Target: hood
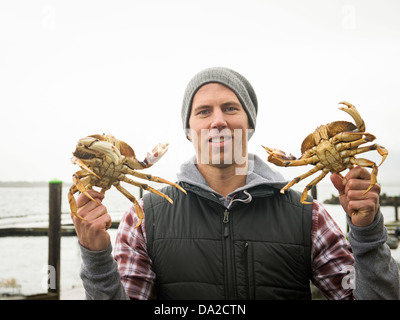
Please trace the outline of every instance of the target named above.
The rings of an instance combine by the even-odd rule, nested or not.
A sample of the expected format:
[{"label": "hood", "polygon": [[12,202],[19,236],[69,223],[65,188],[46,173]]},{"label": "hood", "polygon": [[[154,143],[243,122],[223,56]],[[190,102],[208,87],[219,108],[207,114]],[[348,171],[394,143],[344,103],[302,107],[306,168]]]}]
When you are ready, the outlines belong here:
[{"label": "hood", "polygon": [[[258,156],[253,154],[249,154],[249,166],[246,181],[246,185],[235,190],[232,194],[242,190],[246,190],[259,185],[267,185],[279,189],[285,186],[289,181],[284,179],[284,177],[278,172],[272,169],[262,160]],[[196,164],[196,158],[194,155],[192,158],[181,165],[180,171],[177,175],[178,182],[185,182],[194,185],[212,193],[217,194],[214,190],[210,188],[204,178],[198,170]]]}]

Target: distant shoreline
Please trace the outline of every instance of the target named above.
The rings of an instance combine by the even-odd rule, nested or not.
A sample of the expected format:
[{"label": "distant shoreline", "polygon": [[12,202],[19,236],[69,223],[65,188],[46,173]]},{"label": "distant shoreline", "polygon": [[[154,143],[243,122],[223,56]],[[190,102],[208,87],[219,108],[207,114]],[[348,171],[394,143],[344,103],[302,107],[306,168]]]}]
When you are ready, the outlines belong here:
[{"label": "distant shoreline", "polygon": [[[15,188],[24,187],[47,187],[49,184],[49,182],[43,181],[34,181],[36,182],[28,181],[0,181],[0,188],[5,187],[17,187]],[[67,185],[67,186],[71,185],[71,182],[64,182],[63,180],[63,185]]]}]

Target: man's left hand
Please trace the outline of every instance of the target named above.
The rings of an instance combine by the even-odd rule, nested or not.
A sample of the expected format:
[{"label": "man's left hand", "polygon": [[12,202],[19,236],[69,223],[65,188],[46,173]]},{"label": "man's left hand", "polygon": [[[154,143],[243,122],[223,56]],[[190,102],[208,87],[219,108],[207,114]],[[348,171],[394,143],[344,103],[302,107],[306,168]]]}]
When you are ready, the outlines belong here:
[{"label": "man's left hand", "polygon": [[370,185],[370,174],[367,169],[360,167],[355,167],[348,172],[344,179],[338,174],[331,174],[331,180],[336,189],[339,191],[339,199],[341,204],[345,211],[350,217],[353,225],[363,227],[370,225],[374,220],[376,214],[377,214],[379,206],[379,197],[381,190],[380,186],[376,183],[372,189],[365,194],[364,193]]}]

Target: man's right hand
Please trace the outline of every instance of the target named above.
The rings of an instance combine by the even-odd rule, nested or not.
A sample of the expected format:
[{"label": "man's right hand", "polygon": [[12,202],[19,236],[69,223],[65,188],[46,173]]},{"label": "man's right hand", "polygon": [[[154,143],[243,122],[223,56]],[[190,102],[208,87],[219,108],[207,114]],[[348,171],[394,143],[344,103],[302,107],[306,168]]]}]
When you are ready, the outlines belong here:
[{"label": "man's right hand", "polygon": [[[98,251],[106,249],[110,244],[110,236],[107,231],[111,225],[111,216],[107,213],[107,209],[103,204],[98,204],[87,197],[83,194],[80,194],[76,201],[78,214],[87,221],[83,221],[71,213],[71,217],[73,221],[80,244],[87,249],[93,251]],[[100,202],[104,199],[104,195],[101,193],[94,190],[89,190],[88,192],[92,197]]]}]

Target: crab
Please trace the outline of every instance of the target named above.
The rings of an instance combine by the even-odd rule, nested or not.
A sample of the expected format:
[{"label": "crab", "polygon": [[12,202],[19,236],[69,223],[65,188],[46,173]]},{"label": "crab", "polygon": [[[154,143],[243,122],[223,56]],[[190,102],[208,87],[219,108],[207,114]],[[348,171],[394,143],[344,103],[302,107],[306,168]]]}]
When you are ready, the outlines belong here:
[{"label": "crab", "polygon": [[71,161],[82,169],[73,175],[73,185],[69,188],[68,196],[71,212],[81,220],[86,220],[78,214],[74,194],[79,191],[84,194],[93,201],[100,204],[98,200],[95,199],[87,192],[95,186],[101,188],[100,192],[104,194],[109,189],[113,186],[118,190],[134,204],[138,220],[135,228],[139,227],[144,217],[143,211],[135,197],[120,184],[121,181],[125,182],[161,196],[173,204],[173,200],[158,190],[151,187],[146,184],[135,181],[127,177],[127,174],[150,181],[167,184],[177,188],[186,194],[186,191],[180,186],[165,179],[136,171],[139,170],[149,168],[163,156],[167,150],[168,143],[158,143],[152,152],[147,154],[144,160],[140,161],[136,158],[134,150],[125,142],[117,139],[111,135],[104,135],[94,134],[81,139],[78,142]]},{"label": "crab", "polygon": [[304,204],[312,204],[306,201],[308,192],[311,189],[317,184],[330,172],[340,174],[344,170],[353,168],[355,165],[359,166],[372,168],[369,188],[363,194],[364,196],[377,182],[378,167],[375,162],[361,158],[355,158],[355,155],[375,150],[382,156],[381,165],[387,157],[388,153],[387,149],[380,145],[376,144],[360,147],[362,145],[376,139],[375,135],[365,132],[366,127],[364,122],[355,106],[345,101],[338,103],[346,106],[338,108],[348,114],[354,119],[355,124],[345,121],[337,121],[324,125],[319,126],[316,130],[305,138],[301,146],[302,156],[297,159],[291,154],[287,156],[283,151],[262,146],[269,154],[268,161],[278,166],[288,167],[289,166],[300,166],[310,164],[316,166],[304,174],[296,177],[283,187],[279,192],[283,193],[293,185],[319,171],[323,172],[308,184],[302,193],[300,201]]}]

